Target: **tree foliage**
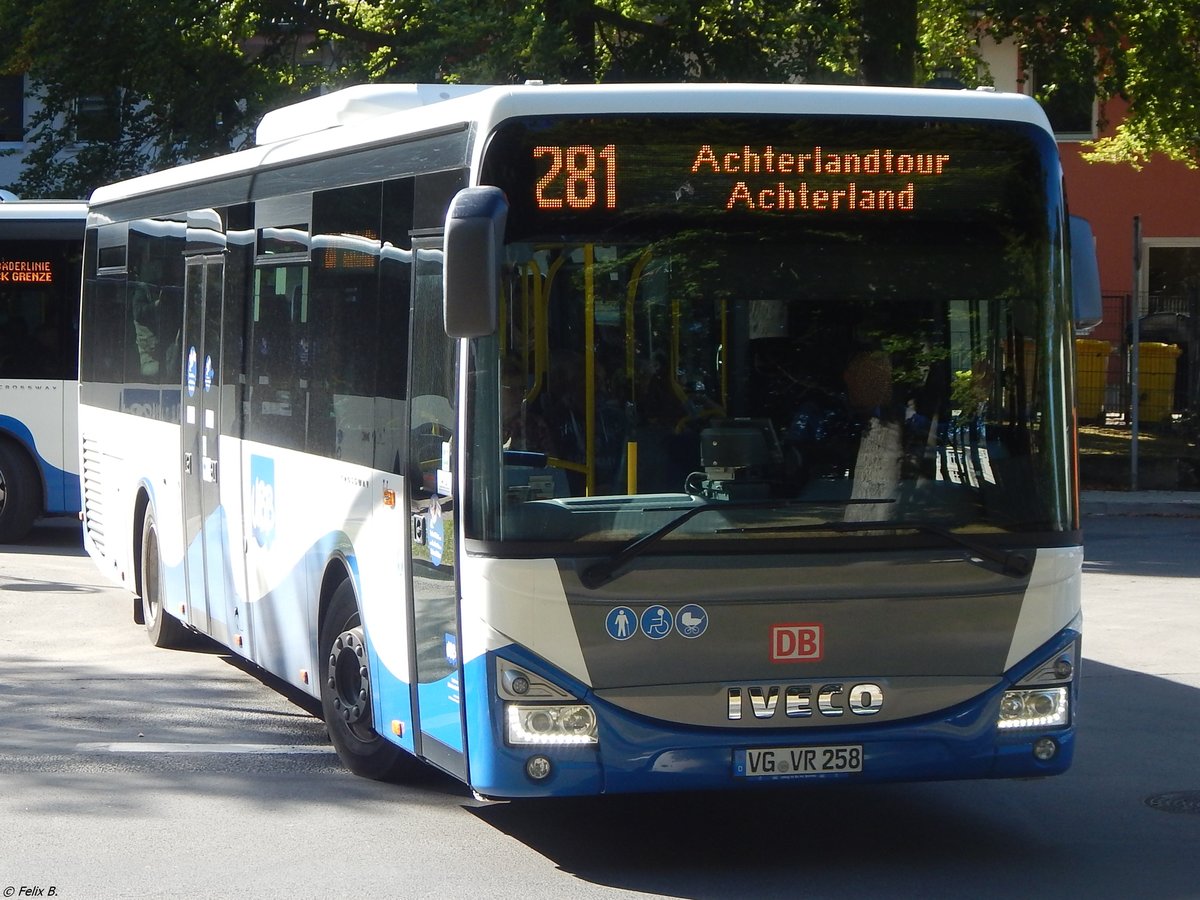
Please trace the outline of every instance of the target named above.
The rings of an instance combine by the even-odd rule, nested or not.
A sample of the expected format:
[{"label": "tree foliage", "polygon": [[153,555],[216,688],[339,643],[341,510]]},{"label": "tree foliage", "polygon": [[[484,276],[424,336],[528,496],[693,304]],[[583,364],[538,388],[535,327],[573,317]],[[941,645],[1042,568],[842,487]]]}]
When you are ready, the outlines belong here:
[{"label": "tree foliage", "polygon": [[41,104],[33,118],[25,172],[15,189],[26,196],[83,196],[100,183],[235,149],[247,143],[262,112],[315,91],[368,81],[512,82],[535,78],[550,81],[786,81],[921,84],[949,76],[970,87],[989,78],[978,64],[978,40],[1015,38],[1036,81],[1035,94],[1048,103],[1093,80],[1101,98],[1123,97],[1130,112],[1115,134],[1094,147],[1095,158],[1139,162],[1158,151],[1196,164],[1200,153],[1200,0],[1062,0],[1055,2],[936,0],[518,0],[88,0],[0,0],[0,71],[29,74]]},{"label": "tree foliage", "polygon": [[1200,2],[1182,0],[1169,4],[1131,5],[1118,17],[1113,52],[1102,54],[1102,71],[1111,92],[1125,97],[1130,105],[1129,116],[1116,128],[1116,134],[1097,143],[1092,156],[1097,160],[1143,162],[1154,152],[1162,152],[1195,168],[1200,162]]},{"label": "tree foliage", "polygon": [[1082,74],[1094,83],[1099,99],[1119,98],[1129,105],[1114,134],[1092,144],[1090,156],[1094,161],[1125,162],[1139,166],[1157,151],[1195,167],[1200,163],[1200,0],[1064,0],[1051,4],[1030,4],[1012,0],[1003,0],[988,6],[987,23],[991,35],[1016,37],[1023,52],[1027,68],[1040,74],[1033,88],[1039,99],[1050,103],[1067,84],[1080,84]]}]

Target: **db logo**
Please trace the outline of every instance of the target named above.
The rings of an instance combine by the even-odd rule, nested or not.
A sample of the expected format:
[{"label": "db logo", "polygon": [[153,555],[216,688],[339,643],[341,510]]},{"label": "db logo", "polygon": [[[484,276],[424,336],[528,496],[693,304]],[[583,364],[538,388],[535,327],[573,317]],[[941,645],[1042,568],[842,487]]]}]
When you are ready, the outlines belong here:
[{"label": "db logo", "polygon": [[823,630],[820,624],[781,624],[771,626],[770,634],[771,652],[771,661],[778,662],[820,661],[823,654]]}]

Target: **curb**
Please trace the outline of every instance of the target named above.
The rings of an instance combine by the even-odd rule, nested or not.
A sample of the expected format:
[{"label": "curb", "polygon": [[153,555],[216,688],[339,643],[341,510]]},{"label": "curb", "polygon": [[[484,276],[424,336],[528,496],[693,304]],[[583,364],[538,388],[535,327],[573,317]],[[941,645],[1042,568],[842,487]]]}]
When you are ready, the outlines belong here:
[{"label": "curb", "polygon": [[1133,493],[1111,492],[1081,492],[1081,513],[1085,516],[1123,516],[1200,518],[1200,493],[1180,492],[1150,491]]}]

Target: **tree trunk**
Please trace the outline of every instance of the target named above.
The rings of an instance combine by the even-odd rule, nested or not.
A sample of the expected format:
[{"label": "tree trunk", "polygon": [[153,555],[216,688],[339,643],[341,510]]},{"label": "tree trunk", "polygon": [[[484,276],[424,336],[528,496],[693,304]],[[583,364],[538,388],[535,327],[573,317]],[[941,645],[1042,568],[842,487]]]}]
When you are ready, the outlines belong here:
[{"label": "tree trunk", "polygon": [[[853,475],[851,500],[868,500],[895,501],[898,492],[902,455],[902,431],[900,422],[882,420],[878,417],[872,417],[863,433]],[[893,514],[894,502],[852,504],[845,509],[844,520],[848,522],[859,522],[889,520]]]},{"label": "tree trunk", "polygon": [[917,0],[862,0],[860,20],[863,32],[860,48],[861,75],[867,85],[913,87],[915,79],[915,61],[919,50],[917,22]]}]

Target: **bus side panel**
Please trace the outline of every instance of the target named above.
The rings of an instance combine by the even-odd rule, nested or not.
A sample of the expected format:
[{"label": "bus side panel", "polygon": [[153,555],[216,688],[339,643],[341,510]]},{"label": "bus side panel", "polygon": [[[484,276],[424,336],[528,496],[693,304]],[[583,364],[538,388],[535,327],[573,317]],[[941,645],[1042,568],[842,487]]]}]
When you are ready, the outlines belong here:
[{"label": "bus side panel", "polygon": [[[141,539],[137,516],[138,496],[144,491],[157,524],[168,611],[178,619],[186,614],[186,591],[179,464],[179,427],[137,414],[81,404],[79,411],[80,438],[83,451],[81,476],[84,512],[84,546],[103,572],[131,592],[137,593],[137,563]],[[112,385],[94,386],[99,390],[112,393],[112,405],[138,410],[135,392]]]},{"label": "bus side panel", "polygon": [[63,382],[62,436],[62,462],[59,468],[62,474],[62,493],[57,505],[53,505],[48,495],[46,507],[48,513],[76,514],[81,510],[79,474],[80,470],[78,428],[78,405],[79,385],[77,381]]},{"label": "bus side panel", "polygon": [[225,582],[225,608],[218,613],[228,631],[230,648],[242,655],[249,656],[246,638],[245,608],[247,593],[245,555],[244,549],[246,545],[242,457],[240,440],[223,434],[218,438],[220,449],[220,484],[219,488],[221,527],[219,533],[224,543],[220,564]]},{"label": "bus side panel", "polygon": [[9,434],[23,446],[37,464],[41,475],[43,491],[43,513],[54,515],[79,512],[79,494],[76,403],[77,387],[76,381],[38,380],[6,380],[3,391],[3,413],[0,417],[0,431]]},{"label": "bus side panel", "polygon": [[[190,624],[239,655],[247,655],[244,615],[245,582],[244,543],[242,521],[242,492],[240,461],[236,439],[221,435],[217,440],[221,446],[218,483],[219,503],[214,509],[205,511],[203,527],[188,542],[187,555],[190,574],[192,615]],[[202,628],[205,618],[195,615],[194,608],[202,599],[195,594],[204,590],[207,626]]]},{"label": "bus side panel", "polygon": [[[394,478],[363,467],[246,441],[241,451],[244,520],[241,526],[245,549],[248,644],[253,662],[317,697],[323,670],[317,647],[322,585],[330,566],[342,566],[352,578],[369,644],[379,667],[399,673],[408,672],[402,556],[403,510],[383,503],[385,484]],[[329,531],[329,521],[342,523],[341,530]],[[412,716],[407,712],[390,716],[407,721]]]},{"label": "bus side panel", "polygon": [[374,704],[373,714],[380,736],[414,753],[416,724],[411,691],[412,670],[409,609],[409,583],[405,549],[408,545],[408,518],[401,498],[406,496],[401,477],[376,471],[371,476],[371,485],[366,501],[366,517],[354,540],[354,567],[369,652]]},{"label": "bus side panel", "polygon": [[243,504],[246,515],[247,620],[250,637],[251,659],[260,666],[304,690],[316,695],[315,683],[309,675],[314,669],[316,616],[307,558],[318,537],[308,524],[315,519],[306,512],[306,503],[325,500],[300,454],[246,441],[242,449],[242,466],[248,477]]},{"label": "bus side panel", "polygon": [[[415,753],[415,722],[411,697],[411,682],[399,671],[394,670],[382,661],[375,648],[381,642],[380,629],[376,628],[371,634],[368,643],[375,706],[373,710],[378,732],[382,737],[411,753]],[[383,638],[382,643],[390,643],[392,638]]]}]

